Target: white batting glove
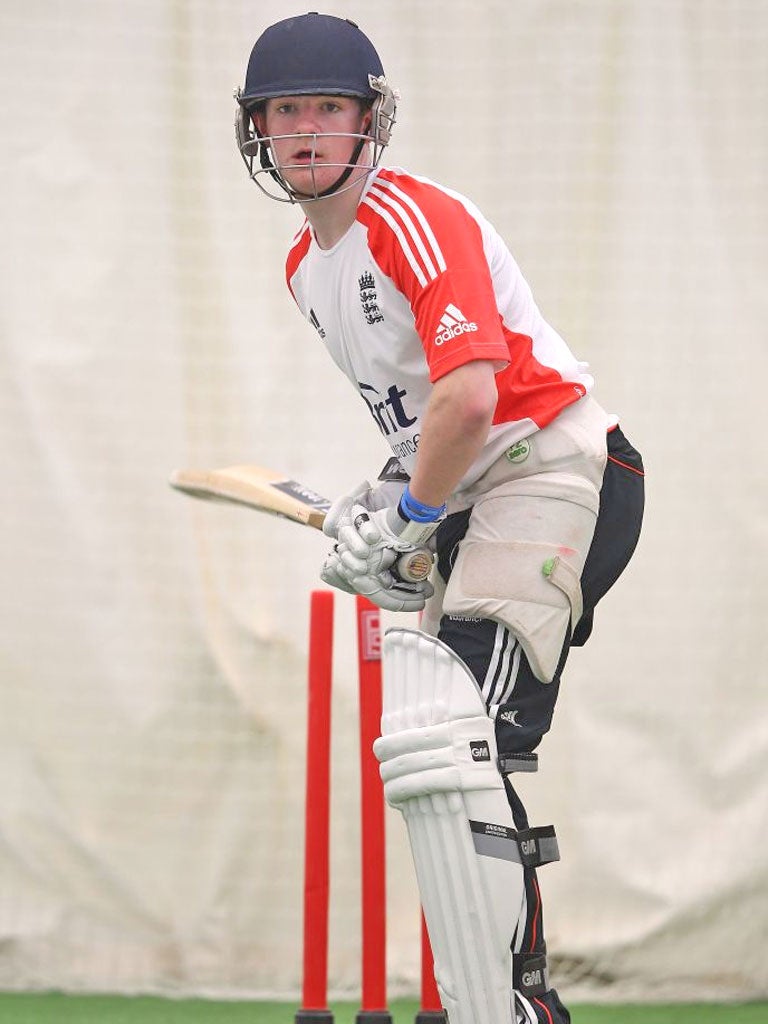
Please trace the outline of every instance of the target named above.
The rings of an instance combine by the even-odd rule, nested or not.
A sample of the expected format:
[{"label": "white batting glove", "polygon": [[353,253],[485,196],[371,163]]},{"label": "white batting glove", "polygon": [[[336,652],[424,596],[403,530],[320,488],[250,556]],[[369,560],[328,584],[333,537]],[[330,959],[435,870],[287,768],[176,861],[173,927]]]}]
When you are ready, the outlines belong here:
[{"label": "white batting glove", "polygon": [[331,505],[326,515],[322,528],[327,537],[338,539],[338,530],[342,522],[349,521],[349,514],[353,505],[359,503],[367,507],[367,500],[372,488],[370,482],[365,480],[351,492],[337,498]]},{"label": "white batting glove", "polygon": [[[419,611],[423,609],[427,600],[434,592],[432,585],[427,580],[416,583],[409,583],[396,578],[386,570],[378,575],[351,575],[343,564],[342,553],[337,545],[328,555],[320,573],[321,579],[327,584],[345,592],[361,594],[380,607],[392,611]],[[393,550],[390,554],[392,560],[396,557]]]},{"label": "white batting glove", "polygon": [[320,572],[320,578],[327,584],[346,593],[354,594],[356,591],[349,579],[345,569],[342,565],[337,547],[336,547],[328,554]]},{"label": "white batting glove", "polygon": [[353,505],[360,505],[369,512],[395,505],[399,502],[405,486],[404,480],[386,480],[373,486],[366,479],[350,493],[337,498],[330,506],[323,524],[323,533],[334,539],[338,539],[338,532],[341,525],[351,523],[350,513]]},{"label": "white batting glove", "polygon": [[386,610],[398,612],[408,612],[421,611],[434,592],[432,585],[426,580],[416,583],[405,582],[395,578],[387,571],[379,575],[369,574],[352,577],[351,583],[356,592],[366,597],[373,603]]},{"label": "white batting glove", "polygon": [[[406,489],[398,505],[371,512],[360,505],[353,505],[339,528],[340,558],[349,575],[378,575],[389,569],[393,563],[392,551],[397,555],[424,547],[430,542],[445,514],[445,508],[433,508],[416,503]],[[409,512],[414,511],[414,505],[418,505],[418,514],[434,516],[429,522],[417,521],[409,516]]]}]

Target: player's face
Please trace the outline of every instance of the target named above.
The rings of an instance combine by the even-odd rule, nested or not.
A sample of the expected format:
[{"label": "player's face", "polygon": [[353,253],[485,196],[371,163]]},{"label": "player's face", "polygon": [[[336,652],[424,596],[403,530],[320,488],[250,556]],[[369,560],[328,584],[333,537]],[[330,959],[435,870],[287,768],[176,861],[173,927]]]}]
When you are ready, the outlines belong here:
[{"label": "player's face", "polygon": [[366,134],[370,123],[370,112],[362,112],[358,101],[350,97],[328,96],[294,96],[268,100],[264,113],[259,119],[259,128],[263,135],[274,137],[271,146],[273,158],[289,184],[296,192],[311,195],[331,187],[348,164],[359,140],[348,136]]}]

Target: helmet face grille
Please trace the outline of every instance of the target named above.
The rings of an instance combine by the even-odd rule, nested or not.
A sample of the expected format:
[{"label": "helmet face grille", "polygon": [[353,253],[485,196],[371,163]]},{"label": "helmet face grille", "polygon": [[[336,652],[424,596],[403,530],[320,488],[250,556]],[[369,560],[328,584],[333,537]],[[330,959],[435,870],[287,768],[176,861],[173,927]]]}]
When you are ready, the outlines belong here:
[{"label": "helmet face grille", "polygon": [[[239,103],[236,112],[235,131],[238,149],[246,166],[249,176],[265,195],[280,202],[302,203],[319,201],[353,188],[370,175],[378,165],[386,143],[377,140],[369,134],[341,133],[302,135],[263,136],[254,129],[250,116],[244,105]],[[273,157],[272,149],[275,142],[288,139],[304,140],[312,153],[310,164],[283,165],[279,167]],[[349,162],[333,163],[314,161],[319,139],[348,139],[350,148]],[[312,183],[308,190],[299,192],[292,187],[283,172],[300,169],[312,171]],[[318,184],[314,173],[321,168],[325,171],[333,168],[337,173],[336,181],[323,189]]]},{"label": "helmet face grille", "polygon": [[283,20],[268,28],[258,39],[252,50],[240,102],[247,108],[262,100],[279,96],[308,94],[356,96],[373,100],[377,94],[370,84],[369,76],[383,76],[382,64],[374,47],[362,31],[352,22],[341,18],[313,13]]}]

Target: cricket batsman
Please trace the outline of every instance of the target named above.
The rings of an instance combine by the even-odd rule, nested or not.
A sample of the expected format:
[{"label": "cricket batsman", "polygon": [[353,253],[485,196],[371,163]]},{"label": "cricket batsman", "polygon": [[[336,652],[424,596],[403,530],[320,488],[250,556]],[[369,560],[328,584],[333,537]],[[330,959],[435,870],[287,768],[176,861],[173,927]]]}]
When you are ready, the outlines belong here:
[{"label": "cricket batsman", "polygon": [[[371,40],[350,20],[312,12],[275,23],[256,40],[237,99],[236,140],[250,177],[269,197],[300,207],[304,217],[286,260],[287,286],[302,313],[361,399],[361,412],[390,444],[393,456],[375,486],[365,482],[333,503],[323,528],[334,543],[320,574],[327,583],[391,610],[424,612],[421,628],[389,630],[385,640],[382,734],[375,744],[388,801],[404,815],[435,960],[437,983],[450,1024],[568,1024],[570,1016],[549,980],[536,868],[559,858],[554,828],[532,827],[513,785],[515,773],[536,771],[536,748],[549,728],[569,648],[583,644],[591,633],[595,606],[624,570],[638,542],[643,510],[643,467],[640,455],[593,396],[593,376],[541,313],[505,241],[469,199],[424,177],[380,163],[393,131],[398,100]],[[428,544],[437,557],[430,581],[401,581],[393,568],[398,556]],[[470,126],[450,126],[456,146],[471,145]]]}]

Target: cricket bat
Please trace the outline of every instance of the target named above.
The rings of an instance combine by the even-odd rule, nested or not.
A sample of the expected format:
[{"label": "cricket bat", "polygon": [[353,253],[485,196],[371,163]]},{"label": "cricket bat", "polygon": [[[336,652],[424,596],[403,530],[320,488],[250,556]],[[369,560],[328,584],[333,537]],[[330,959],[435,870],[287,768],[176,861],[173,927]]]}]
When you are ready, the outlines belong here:
[{"label": "cricket bat", "polygon": [[[184,469],[173,472],[169,479],[171,487],[192,497],[241,505],[284,518],[320,530],[331,502],[306,486],[279,473],[254,465],[238,465],[215,470]],[[433,564],[433,554],[424,547],[401,555],[394,567],[399,577],[406,582],[420,582],[428,576]]]}]

